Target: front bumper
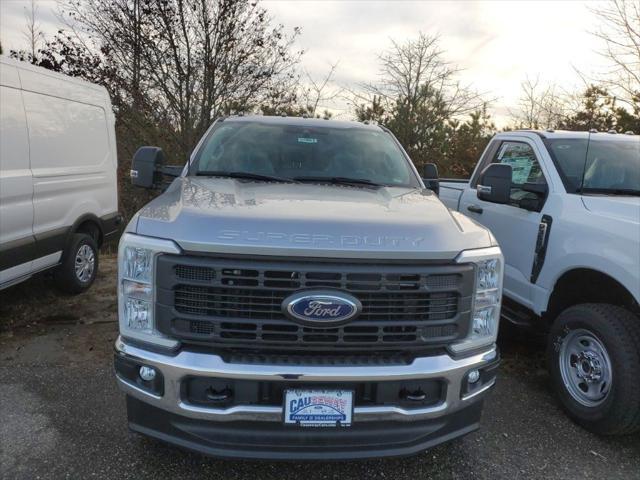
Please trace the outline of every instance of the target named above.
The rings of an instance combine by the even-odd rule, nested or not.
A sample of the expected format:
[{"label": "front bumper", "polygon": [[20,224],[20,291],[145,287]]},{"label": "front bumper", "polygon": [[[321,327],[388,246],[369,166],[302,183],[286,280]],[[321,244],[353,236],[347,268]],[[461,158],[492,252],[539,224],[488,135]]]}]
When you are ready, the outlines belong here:
[{"label": "front bumper", "polygon": [[[460,359],[455,359],[446,354],[416,358],[409,364],[398,365],[352,366],[227,363],[218,355],[184,350],[173,356],[153,352],[125,343],[120,337],[115,344],[116,374],[120,388],[128,395],[129,424],[133,430],[209,455],[228,457],[282,459],[340,459],[412,454],[475,430],[478,426],[484,394],[495,384],[495,371],[499,358],[495,349]],[[185,400],[184,382],[193,377],[281,383],[301,387],[338,387],[345,384],[436,380],[442,383],[442,396],[433,404],[411,408],[391,403],[380,405],[354,405],[353,426],[342,428],[303,428],[283,425],[283,408],[279,405],[261,405],[241,404],[217,408],[192,404]],[[145,365],[154,367],[160,372],[152,389],[119,370],[124,360],[129,365]],[[473,369],[481,370],[481,380],[470,388],[466,376]]]}]

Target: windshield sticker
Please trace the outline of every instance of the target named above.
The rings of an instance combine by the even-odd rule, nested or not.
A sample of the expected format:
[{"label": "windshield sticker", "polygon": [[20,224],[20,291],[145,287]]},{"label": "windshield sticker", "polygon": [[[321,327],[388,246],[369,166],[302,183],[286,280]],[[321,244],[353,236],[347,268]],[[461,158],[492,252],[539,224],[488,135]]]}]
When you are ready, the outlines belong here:
[{"label": "windshield sticker", "polygon": [[318,141],[316,138],[300,137],[296,140],[300,143],[312,144],[316,144]]},{"label": "windshield sticker", "polygon": [[522,184],[526,183],[532,170],[533,162],[530,157],[510,157],[502,160],[501,163],[511,165],[512,169],[512,182],[515,184]]}]

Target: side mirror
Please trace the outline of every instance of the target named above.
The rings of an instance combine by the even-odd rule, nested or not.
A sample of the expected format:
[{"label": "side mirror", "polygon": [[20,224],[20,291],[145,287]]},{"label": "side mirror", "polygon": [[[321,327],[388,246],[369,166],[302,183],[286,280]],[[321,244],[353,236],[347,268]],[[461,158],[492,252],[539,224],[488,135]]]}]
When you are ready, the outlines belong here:
[{"label": "side mirror", "polygon": [[479,178],[477,189],[477,197],[481,200],[494,203],[502,204],[506,204],[510,203],[510,198],[512,179],[512,169],[509,164],[491,164],[484,169]]},{"label": "side mirror", "polygon": [[546,183],[538,183],[526,182],[522,187],[523,191],[536,194],[540,197],[545,197],[548,192],[548,188]]},{"label": "side mirror", "polygon": [[161,174],[158,168],[164,164],[164,154],[161,148],[145,146],[139,148],[134,155],[130,173],[131,181],[133,185],[149,189],[157,187],[161,182]]},{"label": "side mirror", "polygon": [[132,167],[130,173],[131,180],[133,185],[145,188],[157,188],[161,186],[163,182],[163,175],[174,177],[180,176],[184,167],[180,166],[164,166],[165,157],[162,148],[145,146],[139,148],[134,155],[132,162]]},{"label": "side mirror", "polygon": [[431,190],[437,195],[439,195],[439,178],[437,166],[433,163],[426,163],[423,167],[422,172],[422,176],[426,187]]},{"label": "side mirror", "polygon": [[546,184],[527,182],[522,185],[522,190],[533,195],[523,197],[519,200],[518,205],[519,207],[529,211],[533,211],[537,212],[541,211],[548,192],[548,187]]},{"label": "side mirror", "polygon": [[539,212],[542,208],[542,203],[540,197],[523,197],[518,202],[518,207],[528,211]]}]

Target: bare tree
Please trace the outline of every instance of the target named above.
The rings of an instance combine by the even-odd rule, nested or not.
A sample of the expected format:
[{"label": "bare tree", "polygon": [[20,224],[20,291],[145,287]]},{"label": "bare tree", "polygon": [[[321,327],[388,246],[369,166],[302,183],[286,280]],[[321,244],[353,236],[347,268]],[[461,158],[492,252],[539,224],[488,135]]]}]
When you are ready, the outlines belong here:
[{"label": "bare tree", "polygon": [[640,4],[636,1],[613,0],[591,10],[599,18],[601,27],[592,34],[602,40],[603,46],[601,53],[610,63],[610,70],[602,74],[601,80],[607,88],[617,95],[623,101],[637,109],[640,102]]},{"label": "bare tree", "polygon": [[87,50],[100,53],[112,66],[117,75],[108,82],[123,105],[146,109],[155,125],[172,125],[166,134],[173,134],[182,152],[187,153],[216,116],[256,109],[267,96],[282,91],[278,84],[287,82],[293,75],[300,53],[292,50],[292,43],[300,30],[294,29],[292,34],[286,34],[282,25],[273,25],[267,13],[255,0],[176,0],[154,1],[126,0],[95,0],[91,1],[65,0],[62,10],[77,43],[85,46]]},{"label": "bare tree", "polygon": [[514,128],[545,129],[555,129],[562,125],[571,109],[572,99],[567,93],[563,92],[554,84],[543,84],[538,76],[534,79],[527,77],[521,84],[521,95],[518,104],[518,109],[509,111]]},{"label": "bare tree", "polygon": [[339,97],[343,93],[343,89],[332,84],[338,66],[338,62],[329,65],[329,70],[322,78],[318,79],[313,78],[306,70],[305,73],[307,86],[303,88],[302,96],[304,104],[310,116],[319,116],[318,107],[324,107],[323,117],[327,119],[330,114],[326,105]]},{"label": "bare tree", "polygon": [[390,48],[379,56],[380,69],[378,82],[362,84],[359,91],[352,93],[357,117],[361,120],[371,120],[383,123],[393,131],[415,162],[444,162],[445,153],[451,140],[452,121],[482,109],[486,101],[480,94],[461,84],[458,78],[460,70],[446,60],[437,36],[430,36],[420,33],[417,38],[403,43],[392,41]]},{"label": "bare tree", "polygon": [[[299,75],[296,68],[302,52],[292,47],[300,29],[286,30],[282,25],[274,23],[258,0],[59,0],[59,15],[66,26],[39,48],[38,66],[103,85],[109,91],[116,116],[116,131],[118,139],[120,208],[128,218],[150,199],[150,194],[131,187],[127,177],[131,156],[141,144],[161,146],[173,163],[186,160],[194,145],[216,117],[239,112],[257,111],[265,104],[280,105],[288,103],[297,94]],[[31,61],[31,54],[25,50],[9,52],[13,58]]]},{"label": "bare tree", "polygon": [[461,70],[444,59],[444,53],[440,47],[438,36],[431,36],[420,33],[417,38],[401,44],[392,40],[390,49],[378,56],[380,66],[379,81],[375,83],[365,83],[361,85],[361,92],[356,94],[356,101],[363,100],[368,103],[376,97],[388,110],[399,103],[411,111],[415,111],[431,100],[438,99],[444,104],[443,114],[449,117],[467,114],[480,109],[485,101],[480,94],[462,85],[457,78]]},{"label": "bare tree", "polygon": [[344,89],[333,81],[338,66],[338,62],[329,64],[329,68],[325,74],[317,77],[312,75],[305,69],[301,75],[291,75],[289,80],[278,84],[279,90],[273,91],[265,103],[260,106],[260,111],[265,115],[305,116],[328,119],[332,118],[333,112],[329,109],[329,105],[342,94]]},{"label": "bare tree", "polygon": [[38,7],[35,0],[31,0],[29,7],[24,7],[24,13],[26,24],[23,35],[27,42],[31,61],[31,63],[37,63],[38,52],[44,40],[44,36],[39,23],[37,20],[38,12]]}]

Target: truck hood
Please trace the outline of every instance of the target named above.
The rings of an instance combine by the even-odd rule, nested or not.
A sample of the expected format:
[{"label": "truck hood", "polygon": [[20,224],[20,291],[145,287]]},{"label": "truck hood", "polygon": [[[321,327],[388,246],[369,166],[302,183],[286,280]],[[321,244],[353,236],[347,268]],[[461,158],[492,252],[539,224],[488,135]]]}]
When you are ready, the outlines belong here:
[{"label": "truck hood", "polygon": [[183,249],[189,251],[241,254],[343,258],[414,259],[454,259],[460,251],[491,246],[494,242],[488,230],[459,213],[448,210],[431,191],[412,188],[386,187],[377,188],[316,184],[270,183],[221,178],[180,177],[176,179],[166,191],[142,209],[132,224],[133,230],[138,234],[174,240]]},{"label": "truck hood", "polygon": [[608,196],[594,195],[592,196],[582,196],[583,203],[588,210],[595,214],[631,223],[636,225],[640,224],[640,197],[624,196]]}]

